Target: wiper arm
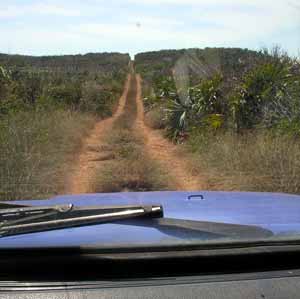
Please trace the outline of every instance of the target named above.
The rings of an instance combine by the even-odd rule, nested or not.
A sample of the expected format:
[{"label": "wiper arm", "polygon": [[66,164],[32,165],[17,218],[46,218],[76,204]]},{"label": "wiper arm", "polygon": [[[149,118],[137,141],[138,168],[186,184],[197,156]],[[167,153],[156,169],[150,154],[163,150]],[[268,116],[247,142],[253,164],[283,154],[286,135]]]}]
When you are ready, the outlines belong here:
[{"label": "wiper arm", "polygon": [[48,206],[37,207],[25,206],[4,209],[0,209],[0,237],[29,233],[45,231],[58,229],[112,222],[126,219],[141,218],[156,218],[163,217],[163,211],[162,206],[105,206],[76,207],[71,204],[66,205]]},{"label": "wiper arm", "polygon": [[0,237],[29,233],[81,226],[113,222],[132,225],[149,227],[157,229],[165,234],[175,237],[191,239],[192,238],[204,238],[212,239],[228,237],[233,238],[251,238],[268,237],[272,236],[272,232],[257,226],[234,224],[187,220],[179,219],[163,218],[163,210],[161,206],[115,206],[107,207],[103,206],[79,207],[75,207],[71,204],[63,205],[35,207],[12,204],[4,204],[0,203]]}]

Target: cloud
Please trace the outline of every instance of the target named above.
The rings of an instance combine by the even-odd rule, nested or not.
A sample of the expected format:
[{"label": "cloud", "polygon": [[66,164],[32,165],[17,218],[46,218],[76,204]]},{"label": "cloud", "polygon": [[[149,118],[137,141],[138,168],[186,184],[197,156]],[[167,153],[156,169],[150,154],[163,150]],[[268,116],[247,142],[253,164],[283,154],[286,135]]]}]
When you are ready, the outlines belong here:
[{"label": "cloud", "polygon": [[137,15],[133,16],[129,16],[126,20],[130,23],[139,23],[140,27],[146,26],[149,27],[154,27],[152,26],[163,28],[167,27],[182,26],[186,23],[185,20],[178,18],[170,18],[156,17],[152,17],[140,15]]},{"label": "cloud", "polygon": [[10,18],[23,16],[34,15],[52,15],[68,17],[69,16],[80,16],[82,12],[78,9],[75,9],[71,7],[59,5],[60,4],[39,3],[28,5],[8,5],[4,6],[4,5],[0,6],[0,18]]},{"label": "cloud", "polygon": [[[238,36],[231,31],[225,28],[221,30],[217,28],[200,28],[190,31],[180,27],[176,29],[171,26],[161,26],[161,23],[152,23],[141,25],[140,27],[135,24],[84,24],[72,26],[69,32],[83,36],[97,40],[118,40],[118,41],[128,45],[134,44],[145,45],[152,45],[152,47],[168,48],[173,47],[203,47],[213,45],[223,45],[228,41],[235,42],[241,38],[242,34],[238,35]],[[167,20],[163,21],[168,24]]]},{"label": "cloud", "polygon": [[[260,11],[256,12],[241,11],[225,13],[221,10],[190,10],[188,14],[172,16],[170,13],[168,17],[152,17],[140,15],[132,16],[118,23],[91,23],[74,25],[71,29],[73,32],[77,32],[83,35],[86,34],[90,36],[124,40],[124,42],[136,43],[143,42],[164,42],[163,48],[166,42],[169,45],[195,46],[196,47],[205,45],[209,46],[218,45],[227,45],[231,43],[236,45],[240,42],[246,44],[255,41],[259,43],[268,40],[268,36],[286,29],[292,28],[295,24],[295,15],[292,9],[283,9],[278,3],[270,7],[266,7],[262,6]],[[183,2],[179,0],[163,0],[164,2]],[[194,0],[186,0],[189,2],[194,2]],[[229,2],[225,0],[221,0],[221,2]]]},{"label": "cloud", "polygon": [[61,5],[41,4],[37,4],[30,8],[32,13],[37,14],[57,15],[62,16],[79,16],[81,15],[81,11],[78,9],[74,9],[68,6],[68,7],[61,6]]},{"label": "cloud", "polygon": [[[287,4],[286,0],[275,0],[277,1],[269,0],[244,0],[240,1],[234,0],[183,0],[128,0],[128,2],[139,4],[155,5],[159,4],[160,5],[181,5],[188,6],[186,5],[201,6],[205,5],[216,6],[225,6],[225,5],[233,7],[234,6],[254,6],[269,5],[267,6],[273,5],[276,3],[284,4],[286,5]],[[295,0],[292,0],[289,2],[294,1],[295,3]]]},{"label": "cloud", "polygon": [[129,0],[129,2],[138,4],[155,5],[159,4],[160,5],[192,5],[196,6],[211,5],[231,5],[229,6],[238,5],[252,5],[261,4],[261,2],[266,2],[271,3],[271,0],[252,0],[254,1],[248,0],[241,1],[231,0],[209,0],[211,1],[203,0]]}]

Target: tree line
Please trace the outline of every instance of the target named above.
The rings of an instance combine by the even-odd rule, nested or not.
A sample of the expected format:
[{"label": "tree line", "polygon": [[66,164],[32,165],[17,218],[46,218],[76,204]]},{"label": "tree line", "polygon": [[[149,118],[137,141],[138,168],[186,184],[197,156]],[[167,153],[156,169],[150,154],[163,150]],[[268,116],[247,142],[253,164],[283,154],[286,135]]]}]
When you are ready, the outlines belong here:
[{"label": "tree line", "polygon": [[0,115],[14,113],[20,110],[55,107],[75,109],[83,111],[95,112],[103,116],[110,114],[113,101],[120,95],[127,72],[130,59],[129,55],[113,53],[99,54],[34,57],[30,56],[12,55],[0,54]]}]

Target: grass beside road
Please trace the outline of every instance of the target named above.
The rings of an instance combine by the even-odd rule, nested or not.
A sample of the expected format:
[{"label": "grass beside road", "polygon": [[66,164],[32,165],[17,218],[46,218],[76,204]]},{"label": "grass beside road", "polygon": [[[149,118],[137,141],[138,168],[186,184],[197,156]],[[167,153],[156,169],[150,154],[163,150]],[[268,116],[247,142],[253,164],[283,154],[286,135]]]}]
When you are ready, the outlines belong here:
[{"label": "grass beside road", "polygon": [[91,129],[95,121],[94,117],[88,114],[66,110],[54,110],[50,111],[41,111],[19,112],[14,115],[0,119],[0,200],[32,199],[45,198],[64,192],[65,176],[70,169],[70,166],[74,159],[74,154],[80,149],[82,137]]},{"label": "grass beside road", "polygon": [[275,135],[269,132],[251,132],[238,136],[233,133],[226,133],[214,135],[210,134],[198,133],[192,136],[184,147],[183,151],[190,154],[191,164],[195,172],[200,172],[208,177],[209,189],[216,190],[259,191],[272,192],[300,193],[300,142],[299,138],[280,135]]}]

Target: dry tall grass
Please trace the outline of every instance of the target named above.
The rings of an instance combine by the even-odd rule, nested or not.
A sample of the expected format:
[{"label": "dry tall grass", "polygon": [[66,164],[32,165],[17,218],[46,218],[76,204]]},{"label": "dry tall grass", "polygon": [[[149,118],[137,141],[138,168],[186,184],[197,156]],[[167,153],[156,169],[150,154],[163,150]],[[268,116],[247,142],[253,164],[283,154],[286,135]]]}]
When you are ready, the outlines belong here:
[{"label": "dry tall grass", "polygon": [[154,108],[145,114],[145,124],[149,127],[156,130],[157,129],[163,129],[167,126],[166,121],[164,118],[164,113],[163,108],[159,107]]},{"label": "dry tall grass", "polygon": [[0,122],[0,199],[3,200],[44,198],[51,196],[63,191],[65,176],[68,170],[68,166],[74,156],[73,155],[81,145],[81,140],[83,136],[92,126],[95,121],[93,117],[87,114],[80,113],[62,110],[55,110],[44,112],[20,112],[14,116],[2,118]]},{"label": "dry tall grass", "polygon": [[255,133],[248,133],[240,136],[230,133],[221,134],[216,136],[199,134],[191,138],[187,146],[189,151],[192,152],[192,160],[194,165],[194,170],[204,172],[208,176],[211,188],[212,189],[256,191],[300,193],[300,140],[295,138],[263,132],[257,132]]}]

